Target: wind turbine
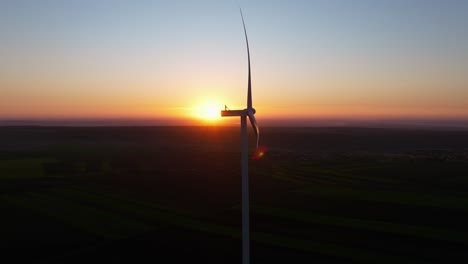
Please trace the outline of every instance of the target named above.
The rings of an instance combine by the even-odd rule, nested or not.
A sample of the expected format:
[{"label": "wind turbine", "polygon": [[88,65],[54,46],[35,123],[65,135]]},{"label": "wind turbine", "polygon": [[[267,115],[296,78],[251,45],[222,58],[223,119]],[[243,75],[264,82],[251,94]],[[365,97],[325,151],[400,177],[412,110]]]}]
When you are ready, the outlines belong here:
[{"label": "wind turbine", "polygon": [[247,33],[243,16],[242,10],[240,10],[244,31],[247,48],[248,64],[248,80],[247,103],[247,108],[242,110],[229,110],[225,105],[225,110],[221,111],[221,116],[224,117],[240,116],[241,122],[241,179],[242,209],[242,264],[249,264],[250,260],[249,215],[249,191],[248,168],[248,148],[247,125],[247,117],[248,117],[256,135],[256,148],[258,148],[259,138],[259,129],[255,117],[256,110],[252,107],[251,78],[250,55]]}]

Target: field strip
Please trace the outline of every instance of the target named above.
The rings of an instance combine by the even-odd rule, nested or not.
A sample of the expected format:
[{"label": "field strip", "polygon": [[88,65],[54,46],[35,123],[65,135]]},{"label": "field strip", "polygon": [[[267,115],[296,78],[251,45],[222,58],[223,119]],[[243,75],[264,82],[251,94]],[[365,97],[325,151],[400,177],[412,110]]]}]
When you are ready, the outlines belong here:
[{"label": "field strip", "polygon": [[44,173],[43,164],[56,161],[55,159],[49,158],[25,158],[21,159],[10,159],[0,160],[0,179],[26,179],[43,177],[45,175]]},{"label": "field strip", "polygon": [[335,226],[369,230],[384,233],[415,236],[432,239],[453,242],[468,244],[468,233],[458,232],[442,229],[430,227],[418,226],[392,223],[388,222],[352,218],[340,217],[296,211],[283,208],[274,208],[268,207],[256,206],[252,208],[254,214],[260,214],[294,220],[301,221],[301,222]]},{"label": "field strip", "polygon": [[121,239],[126,237],[131,234],[145,232],[156,228],[146,224],[121,217],[109,211],[105,211],[64,200],[58,198],[47,194],[33,193],[24,193],[19,196],[2,196],[1,200],[13,206],[30,210],[61,221],[72,227],[80,230],[86,233],[100,237],[115,239]]},{"label": "field strip", "polygon": [[335,171],[329,169],[319,168],[309,168],[292,169],[288,169],[284,168],[276,170],[273,172],[256,172],[262,175],[269,176],[279,180],[287,181],[297,183],[307,183],[334,184],[332,185],[341,184],[357,184],[365,182],[367,184],[371,182],[386,184],[402,184],[407,181],[397,179],[392,179],[388,178],[367,176],[359,175],[354,175],[347,173]]},{"label": "field strip", "polygon": [[382,178],[378,177],[367,176],[352,174],[347,171],[340,171],[335,168],[313,167],[309,165],[305,165],[303,166],[299,166],[295,169],[280,168],[279,172],[296,176],[298,175],[308,177],[315,177],[328,178],[332,180],[336,181],[336,183],[355,183],[363,181],[377,182],[381,183],[396,184],[400,184],[404,182],[403,180],[399,179]]},{"label": "field strip", "polygon": [[349,199],[366,201],[390,203],[415,206],[430,207],[454,209],[468,210],[468,197],[464,197],[449,195],[438,195],[440,194],[429,195],[424,193],[420,193],[382,190],[376,191],[371,191],[359,189],[343,188],[318,188],[310,184],[303,182],[304,185],[302,189],[295,191],[298,193],[304,195],[315,195],[343,199]]},{"label": "field strip", "polygon": [[[86,233],[101,237],[112,239],[123,239],[135,234],[151,231],[161,226],[171,226],[239,239],[241,235],[240,229],[233,227],[197,220],[191,217],[155,209],[140,207],[133,205],[126,205],[119,209],[120,205],[115,204],[117,210],[122,210],[132,215],[131,219],[128,214],[123,215],[114,211],[110,211],[97,207],[91,207],[49,194],[23,193],[20,197],[2,196],[1,200],[18,207],[37,212],[61,221]],[[266,245],[292,249],[367,263],[399,263],[409,260],[398,257],[380,254],[375,251],[332,244],[288,237],[262,232],[252,232],[252,240]],[[99,199],[94,201],[99,204]]]},{"label": "field strip", "polygon": [[367,250],[359,248],[346,247],[328,243],[318,242],[313,242],[309,240],[291,238],[287,237],[282,237],[266,233],[253,232],[251,238],[253,240],[268,245],[292,249],[334,257],[343,258],[343,263],[347,263],[346,259],[358,262],[359,263],[386,263],[390,264],[399,263],[425,263],[419,260],[385,254],[371,250]]},{"label": "field strip", "polygon": [[66,188],[55,188],[50,190],[51,193],[58,195],[65,196],[72,199],[86,201],[95,205],[100,205],[104,206],[124,208],[134,210],[137,208],[148,210],[148,209],[157,210],[163,212],[169,212],[174,214],[187,215],[190,213],[183,211],[158,205],[154,203],[144,203],[140,200],[136,200],[125,196],[99,191],[93,190],[80,188],[76,186],[69,186]]},{"label": "field strip", "polygon": [[336,179],[346,179],[351,180],[354,182],[361,181],[363,180],[375,182],[392,183],[402,183],[403,181],[401,180],[385,178],[366,176],[351,174],[348,172],[338,171],[330,169],[322,168],[316,168],[308,167],[309,170],[310,168],[310,172],[323,174],[326,176],[333,176],[338,178]]}]

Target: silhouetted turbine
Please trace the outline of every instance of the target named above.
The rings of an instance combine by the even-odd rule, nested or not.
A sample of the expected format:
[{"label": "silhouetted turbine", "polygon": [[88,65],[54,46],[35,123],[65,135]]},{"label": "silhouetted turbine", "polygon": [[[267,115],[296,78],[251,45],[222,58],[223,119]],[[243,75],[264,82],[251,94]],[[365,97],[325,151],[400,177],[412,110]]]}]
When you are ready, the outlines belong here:
[{"label": "silhouetted turbine", "polygon": [[242,259],[243,264],[248,264],[250,260],[249,231],[249,193],[248,170],[248,148],[247,125],[247,117],[248,117],[256,135],[256,148],[258,148],[259,140],[259,128],[255,116],[256,111],[253,107],[251,85],[251,77],[250,54],[247,33],[243,16],[242,10],[240,10],[247,47],[248,63],[248,80],[247,103],[247,108],[242,110],[230,110],[226,107],[221,113],[221,117],[240,116],[241,120],[241,153],[242,197]]}]

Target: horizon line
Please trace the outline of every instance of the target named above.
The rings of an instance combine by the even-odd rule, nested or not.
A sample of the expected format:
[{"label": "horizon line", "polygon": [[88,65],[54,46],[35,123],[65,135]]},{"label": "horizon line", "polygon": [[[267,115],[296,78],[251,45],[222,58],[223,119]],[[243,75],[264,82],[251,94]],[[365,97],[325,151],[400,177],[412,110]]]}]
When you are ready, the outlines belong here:
[{"label": "horizon line", "polygon": [[[373,127],[378,128],[382,127],[437,128],[447,128],[468,129],[468,118],[446,118],[424,117],[408,117],[402,118],[398,117],[376,118],[358,118],[322,117],[320,118],[262,118],[262,127]],[[76,117],[74,118],[0,118],[0,127],[15,126],[56,126],[79,127],[103,127],[122,126],[126,127],[137,126],[202,126],[225,127],[235,126],[239,124],[239,119],[232,122],[202,121],[203,120],[164,118],[133,118],[123,117],[101,118],[83,118]]]}]

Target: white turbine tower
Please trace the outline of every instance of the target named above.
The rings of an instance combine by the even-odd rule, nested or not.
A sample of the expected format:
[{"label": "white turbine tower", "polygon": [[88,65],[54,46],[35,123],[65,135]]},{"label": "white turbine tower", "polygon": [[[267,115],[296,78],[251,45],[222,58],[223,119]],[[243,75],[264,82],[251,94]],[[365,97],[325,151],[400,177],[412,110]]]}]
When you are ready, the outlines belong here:
[{"label": "white turbine tower", "polygon": [[254,115],[256,111],[252,106],[251,80],[250,54],[246,28],[242,12],[242,10],[240,10],[243,25],[247,48],[248,62],[248,81],[247,104],[247,108],[242,110],[229,110],[226,106],[224,111],[221,111],[221,116],[223,117],[240,116],[241,122],[241,164],[242,206],[242,264],[249,264],[250,258],[250,248],[249,244],[250,240],[249,235],[249,191],[248,168],[248,148],[247,125],[247,117],[248,117],[256,135],[256,146],[258,149],[259,137],[259,129]]}]

